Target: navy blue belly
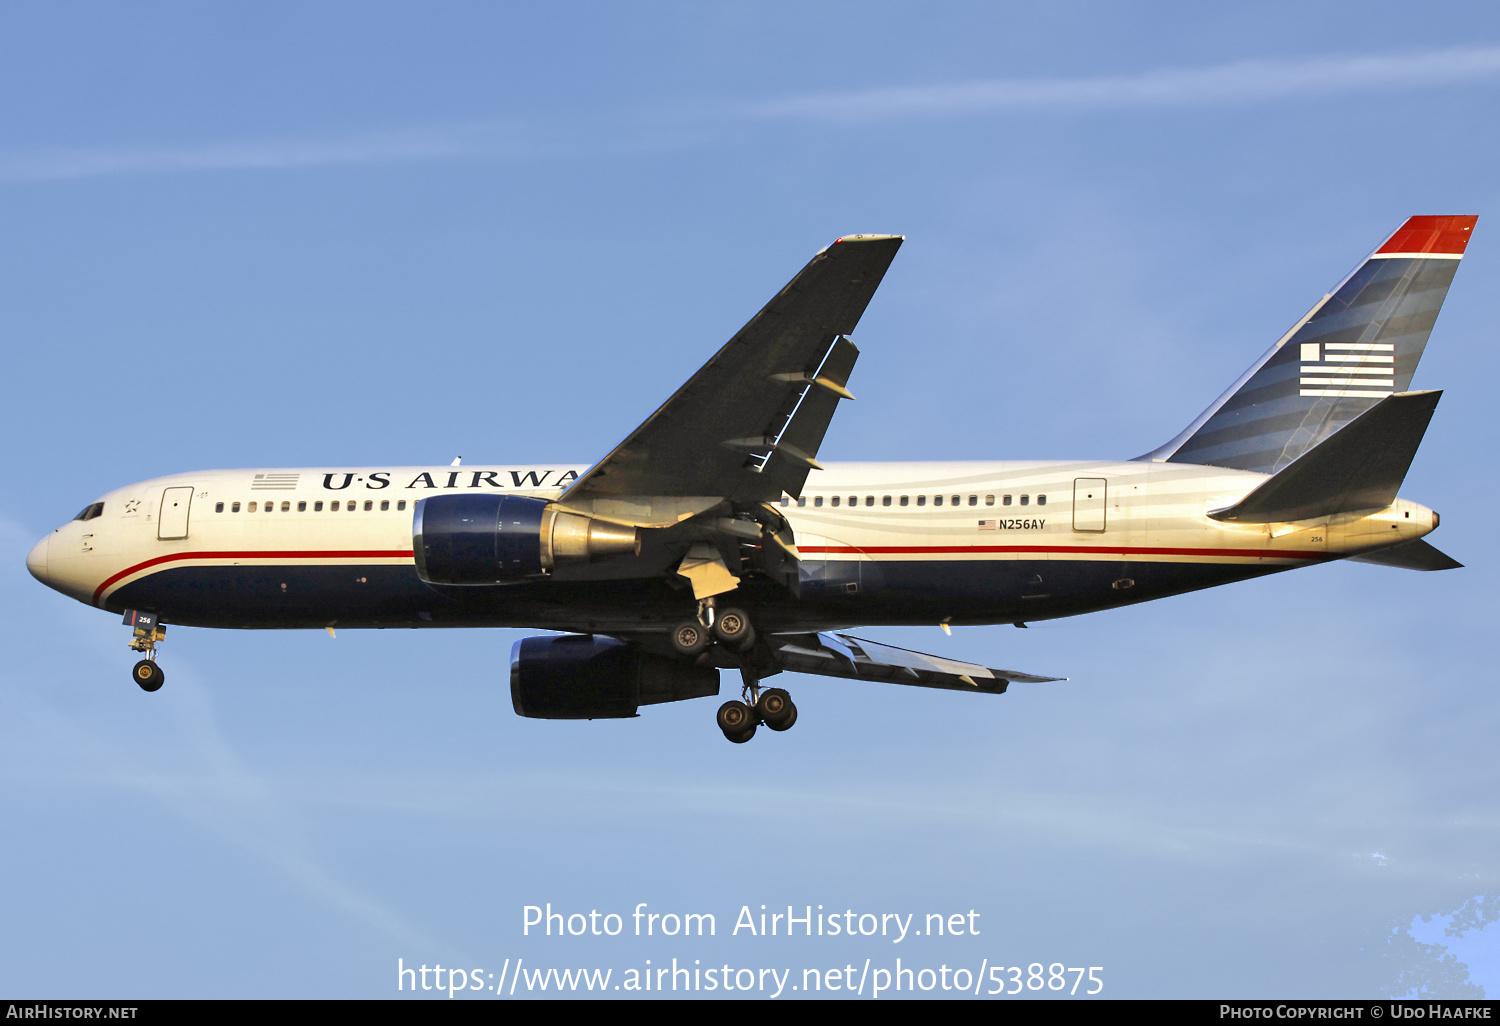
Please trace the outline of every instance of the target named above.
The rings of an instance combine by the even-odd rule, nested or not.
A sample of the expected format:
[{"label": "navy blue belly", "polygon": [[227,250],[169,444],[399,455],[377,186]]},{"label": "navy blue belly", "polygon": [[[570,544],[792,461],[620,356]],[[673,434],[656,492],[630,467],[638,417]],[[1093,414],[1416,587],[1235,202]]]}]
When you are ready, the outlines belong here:
[{"label": "navy blue belly", "polygon": [[[675,588],[665,579],[580,582],[536,581],[517,585],[467,588],[425,585],[410,566],[242,566],[168,567],[117,589],[105,603],[111,611],[137,608],[158,612],[165,623],[220,628],[418,627],[523,627],[610,632],[659,627],[690,617],[695,608],[690,588]],[[936,561],[829,561],[803,583],[800,598],[769,582],[749,580],[721,602],[747,607],[763,630],[833,628],[854,625],[975,624],[1041,620],[1078,614],[1220,585],[1289,569],[1286,564],[1069,561]]]}]

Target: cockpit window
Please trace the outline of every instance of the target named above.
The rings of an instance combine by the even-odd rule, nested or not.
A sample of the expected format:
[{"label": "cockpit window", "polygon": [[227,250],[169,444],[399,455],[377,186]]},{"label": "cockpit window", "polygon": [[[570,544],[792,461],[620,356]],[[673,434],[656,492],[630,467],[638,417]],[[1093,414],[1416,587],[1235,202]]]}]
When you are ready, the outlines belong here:
[{"label": "cockpit window", "polygon": [[89,521],[102,515],[104,508],[104,502],[96,502],[84,508],[74,519],[78,521]]}]

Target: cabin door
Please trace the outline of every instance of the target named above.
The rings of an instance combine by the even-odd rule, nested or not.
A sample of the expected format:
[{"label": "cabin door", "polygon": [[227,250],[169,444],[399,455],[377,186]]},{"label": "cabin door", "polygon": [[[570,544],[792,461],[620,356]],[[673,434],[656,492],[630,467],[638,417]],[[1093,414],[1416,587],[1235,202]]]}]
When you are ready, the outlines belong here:
[{"label": "cabin door", "polygon": [[1106,497],[1107,481],[1102,478],[1076,478],[1074,484],[1073,511],[1073,530],[1083,532],[1104,532],[1106,525]]},{"label": "cabin door", "polygon": [[158,539],[163,540],[174,540],[185,539],[188,535],[188,524],[189,510],[194,488],[190,486],[165,488],[163,495],[158,518]]}]

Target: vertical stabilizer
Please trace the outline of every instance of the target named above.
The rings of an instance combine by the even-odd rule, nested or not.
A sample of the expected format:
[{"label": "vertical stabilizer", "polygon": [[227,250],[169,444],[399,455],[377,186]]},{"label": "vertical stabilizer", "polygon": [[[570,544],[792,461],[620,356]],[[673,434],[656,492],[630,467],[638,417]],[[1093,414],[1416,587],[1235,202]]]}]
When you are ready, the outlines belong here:
[{"label": "vertical stabilizer", "polygon": [[1274,474],[1391,394],[1406,392],[1478,217],[1472,216],[1413,216],[1301,320],[1176,439],[1139,459],[1209,465]]}]

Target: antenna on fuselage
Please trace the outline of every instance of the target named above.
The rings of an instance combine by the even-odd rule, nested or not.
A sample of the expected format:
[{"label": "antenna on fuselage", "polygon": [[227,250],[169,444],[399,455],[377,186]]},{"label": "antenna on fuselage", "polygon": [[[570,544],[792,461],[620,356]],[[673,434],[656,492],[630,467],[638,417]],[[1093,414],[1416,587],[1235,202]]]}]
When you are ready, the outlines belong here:
[{"label": "antenna on fuselage", "polygon": [[462,457],[460,456],[454,459],[449,466],[461,466]]}]

